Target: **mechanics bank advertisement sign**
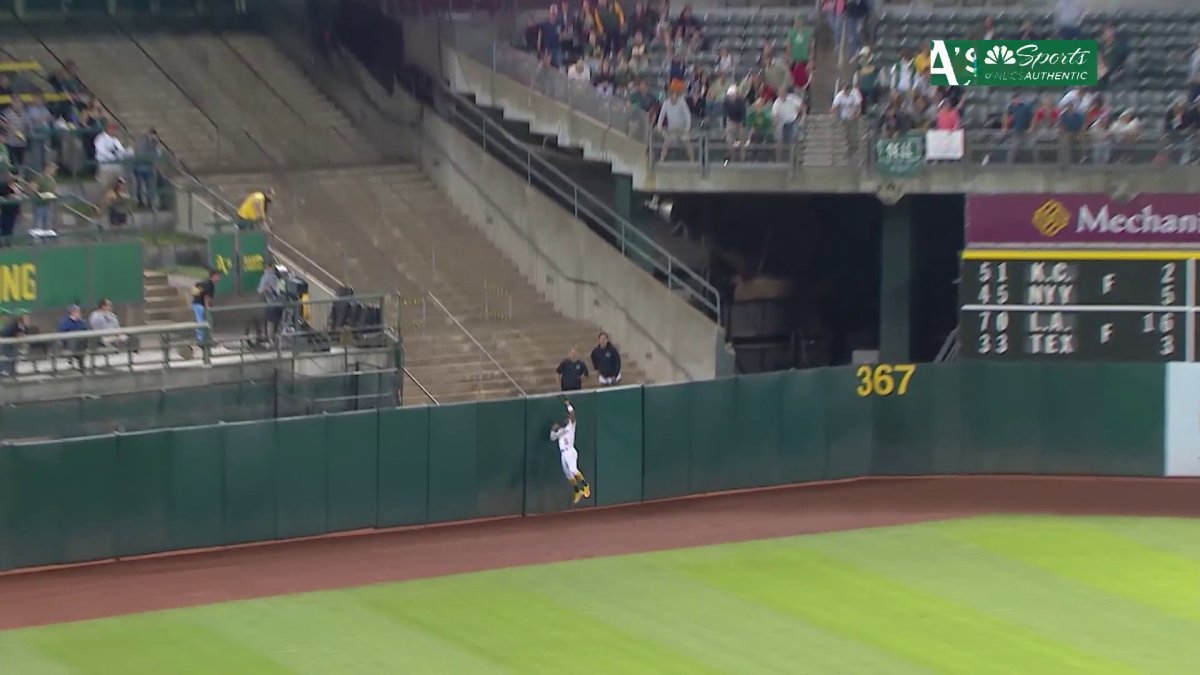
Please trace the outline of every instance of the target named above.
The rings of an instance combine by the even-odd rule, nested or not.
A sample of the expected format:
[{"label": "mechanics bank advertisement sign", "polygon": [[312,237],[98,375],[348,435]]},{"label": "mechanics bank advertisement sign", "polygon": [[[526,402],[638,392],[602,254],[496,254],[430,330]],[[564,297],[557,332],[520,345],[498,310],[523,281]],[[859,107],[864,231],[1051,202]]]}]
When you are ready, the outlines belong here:
[{"label": "mechanics bank advertisement sign", "polygon": [[968,245],[990,244],[1069,245],[1091,244],[1144,246],[1149,245],[1200,245],[1200,194],[1143,194],[1129,200],[1118,201],[1105,194],[1010,194],[1006,195],[972,195],[967,197],[966,238]]}]

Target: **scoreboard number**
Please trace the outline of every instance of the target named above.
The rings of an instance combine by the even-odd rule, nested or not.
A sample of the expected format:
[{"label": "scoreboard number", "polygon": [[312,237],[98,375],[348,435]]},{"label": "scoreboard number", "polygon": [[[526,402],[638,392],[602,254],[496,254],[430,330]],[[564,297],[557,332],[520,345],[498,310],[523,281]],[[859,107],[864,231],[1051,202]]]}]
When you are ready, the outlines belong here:
[{"label": "scoreboard number", "polygon": [[903,396],[907,394],[909,383],[916,369],[916,364],[880,364],[875,366],[867,365],[861,365],[856,370],[856,376],[860,382],[855,391],[859,397],[877,396],[884,397],[894,395]]}]

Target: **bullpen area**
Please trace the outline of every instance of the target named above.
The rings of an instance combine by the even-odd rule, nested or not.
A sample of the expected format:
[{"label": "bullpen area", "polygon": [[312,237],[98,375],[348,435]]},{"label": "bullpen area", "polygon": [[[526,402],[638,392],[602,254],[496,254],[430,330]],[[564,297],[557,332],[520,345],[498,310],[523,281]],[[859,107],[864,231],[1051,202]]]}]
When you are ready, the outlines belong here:
[{"label": "bullpen area", "polygon": [[1200,484],[1192,480],[956,477],[852,481],[549,515],[163,557],[0,577],[0,673],[30,675],[77,673],[523,673],[571,671],[681,673],[1190,672],[1200,654],[1195,636],[1200,620],[1200,521],[1172,516],[1200,516]]}]

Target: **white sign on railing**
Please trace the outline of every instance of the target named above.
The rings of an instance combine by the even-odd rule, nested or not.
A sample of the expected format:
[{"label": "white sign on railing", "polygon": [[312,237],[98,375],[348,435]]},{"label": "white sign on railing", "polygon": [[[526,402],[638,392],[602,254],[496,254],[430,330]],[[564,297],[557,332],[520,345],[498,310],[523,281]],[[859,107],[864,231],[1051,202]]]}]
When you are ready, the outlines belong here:
[{"label": "white sign on railing", "polygon": [[965,134],[963,130],[930,130],[926,132],[926,161],[947,160],[962,160],[964,156],[965,142]]}]

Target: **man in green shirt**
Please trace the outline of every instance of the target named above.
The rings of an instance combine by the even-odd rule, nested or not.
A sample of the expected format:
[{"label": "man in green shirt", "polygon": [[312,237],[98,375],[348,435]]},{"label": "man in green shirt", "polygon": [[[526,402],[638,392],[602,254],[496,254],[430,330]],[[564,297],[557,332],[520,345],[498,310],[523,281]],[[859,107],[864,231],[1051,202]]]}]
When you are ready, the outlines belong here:
[{"label": "man in green shirt", "polygon": [[789,31],[787,42],[792,65],[792,76],[796,90],[800,91],[807,87],[811,74],[809,65],[811,57],[813,35],[811,29],[806,26],[803,17],[797,17],[793,26]]}]

